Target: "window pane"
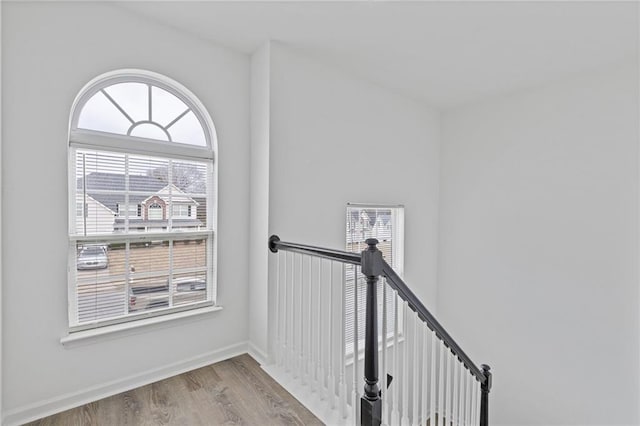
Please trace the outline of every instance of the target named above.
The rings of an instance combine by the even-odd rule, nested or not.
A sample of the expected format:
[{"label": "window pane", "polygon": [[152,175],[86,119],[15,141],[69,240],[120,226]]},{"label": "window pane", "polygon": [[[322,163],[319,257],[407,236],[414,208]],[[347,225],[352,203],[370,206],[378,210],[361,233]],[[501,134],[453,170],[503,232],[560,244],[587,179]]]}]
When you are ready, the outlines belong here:
[{"label": "window pane", "polygon": [[173,278],[173,306],[177,306],[206,301],[208,289],[207,291],[206,273],[202,272],[198,273],[175,274]]},{"label": "window pane", "polygon": [[[147,84],[130,82],[114,84],[103,89],[90,98],[82,107],[79,117],[78,128],[87,129],[164,141],[171,140],[175,142],[199,146],[207,146],[206,138],[203,126],[189,106],[177,97],[161,88]],[[149,103],[149,89],[151,89],[151,107]]]},{"label": "window pane", "polygon": [[173,244],[173,288],[174,292],[173,301],[174,306],[197,302],[206,300],[208,292],[206,271],[207,269],[207,255],[208,245],[205,239],[189,240],[175,241]]},{"label": "window pane", "polygon": [[169,128],[169,132],[171,135],[173,141],[193,145],[202,146],[206,146],[206,140],[203,128],[193,112],[192,110]]},{"label": "window pane", "polygon": [[183,192],[192,194],[206,196],[207,180],[207,167],[206,163],[198,162],[174,161],[172,171],[172,183]]},{"label": "window pane", "polygon": [[152,87],[152,120],[165,127],[178,117],[184,112],[189,109],[187,105],[174,95],[158,87]]},{"label": "window pane", "polygon": [[202,271],[206,271],[207,260],[207,245],[205,239],[199,238],[201,239],[189,239],[174,241],[173,246],[173,267],[175,272]]},{"label": "window pane", "polygon": [[119,83],[105,88],[105,90],[120,107],[132,118],[134,122],[145,121],[149,121],[148,96],[148,85],[140,83]]},{"label": "window pane", "polygon": [[[189,162],[135,155],[128,155],[94,151],[76,150],[76,212],[81,211],[83,202],[86,206],[86,219],[80,215],[76,216],[76,234],[83,235],[108,234],[115,232],[155,232],[173,229],[204,230],[207,225],[207,186],[208,166],[206,162]],[[174,205],[180,215],[172,216],[172,209]],[[169,180],[174,184],[169,186]]]},{"label": "window pane", "polygon": [[[97,240],[89,242],[80,242],[75,245],[76,257],[76,284],[77,324],[81,325],[91,322],[121,318],[131,314],[207,301],[210,297],[207,282],[207,252],[209,245],[206,238],[172,241],[165,240],[138,242],[128,242],[124,241],[107,243]],[[171,287],[169,277],[173,279]]]},{"label": "window pane", "polygon": [[78,321],[79,323],[116,318],[126,314],[126,304],[125,289],[126,277],[124,273],[124,244],[108,244],[104,242],[95,241],[76,244],[76,269],[77,285],[76,289]]},{"label": "window pane", "polygon": [[85,206],[86,211],[84,217],[80,216],[76,220],[76,233],[82,235],[89,235],[111,233],[114,229],[114,218],[117,212],[117,203],[124,201],[124,155],[118,154],[107,154],[99,155],[95,152],[84,151],[76,153],[76,206]]},{"label": "window pane", "polygon": [[119,134],[126,134],[128,129],[132,124],[107,98],[102,92],[98,92],[86,102],[79,116],[78,128],[88,129]]},{"label": "window pane", "polygon": [[[404,231],[402,223],[403,207],[364,207],[348,206],[346,220],[346,251],[359,253],[367,248],[366,239],[375,237],[379,242],[377,246],[382,253],[385,260],[401,275],[403,267],[402,262],[402,256],[395,256],[397,249],[394,245],[395,239],[400,247]],[[346,267],[345,338],[346,347],[348,352],[352,350],[355,331],[354,326],[354,306],[357,279],[358,314],[358,324],[364,324],[366,307],[366,280],[356,267]],[[388,334],[392,332],[394,325],[394,307],[391,289],[387,285],[387,298],[386,303],[382,300],[384,280],[380,279],[377,287],[378,301],[378,309],[381,313],[384,302],[387,307],[387,326]],[[364,329],[360,327],[358,339],[364,341]],[[378,328],[382,331],[382,315],[378,315]],[[401,330],[401,319],[398,326]]]},{"label": "window pane", "polygon": [[130,311],[136,311],[160,308],[169,306],[169,293],[168,280],[170,273],[170,256],[169,241],[164,240],[142,243],[130,243],[129,260],[130,278]]}]

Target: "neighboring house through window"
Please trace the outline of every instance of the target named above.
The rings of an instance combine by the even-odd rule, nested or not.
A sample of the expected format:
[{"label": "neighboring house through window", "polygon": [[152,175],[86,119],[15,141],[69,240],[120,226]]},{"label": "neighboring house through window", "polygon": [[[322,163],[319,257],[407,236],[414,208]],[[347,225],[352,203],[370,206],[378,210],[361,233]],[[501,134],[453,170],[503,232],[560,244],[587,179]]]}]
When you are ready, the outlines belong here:
[{"label": "neighboring house through window", "polygon": [[216,284],[216,172],[215,155],[217,143],[213,124],[201,102],[183,86],[161,75],[140,70],[124,70],[99,76],[83,89],[73,105],[69,137],[69,185],[70,197],[69,237],[69,322],[71,331],[75,331],[215,304]]},{"label": "neighboring house through window", "polygon": [[149,221],[156,220],[163,220],[164,216],[163,210],[163,206],[157,203],[158,202],[152,202],[148,207],[148,219]]},{"label": "neighboring house through window", "polygon": [[141,212],[140,213],[141,208],[140,204],[123,204],[117,203],[117,213],[119,217],[127,217],[127,216],[131,218],[135,217],[139,217]]}]

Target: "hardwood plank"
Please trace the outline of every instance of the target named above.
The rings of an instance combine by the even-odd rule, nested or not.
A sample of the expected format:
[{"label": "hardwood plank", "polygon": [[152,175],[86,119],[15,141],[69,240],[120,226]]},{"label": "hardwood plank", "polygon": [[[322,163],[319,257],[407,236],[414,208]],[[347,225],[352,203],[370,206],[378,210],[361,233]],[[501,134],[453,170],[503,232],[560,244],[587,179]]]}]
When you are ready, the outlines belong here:
[{"label": "hardwood plank", "polygon": [[245,354],[222,362],[201,368],[94,402],[29,423],[35,426],[139,426],[182,425],[186,426],[231,425],[322,425],[320,421],[260,368],[254,359]]},{"label": "hardwood plank", "polygon": [[[267,409],[266,415],[276,424],[298,425],[321,424],[307,409],[303,407],[285,390],[264,373],[256,361],[248,355],[244,355],[228,360],[233,366],[238,378],[244,387],[254,390],[254,399],[265,402]],[[298,409],[300,407],[304,408],[302,410]]]}]

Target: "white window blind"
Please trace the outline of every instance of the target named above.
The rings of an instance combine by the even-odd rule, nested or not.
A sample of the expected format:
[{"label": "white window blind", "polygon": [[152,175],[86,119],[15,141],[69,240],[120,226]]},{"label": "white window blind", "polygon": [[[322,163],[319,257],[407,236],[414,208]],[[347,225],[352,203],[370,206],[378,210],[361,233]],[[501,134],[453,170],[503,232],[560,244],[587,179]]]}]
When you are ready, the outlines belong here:
[{"label": "white window blind", "polygon": [[[86,90],[74,112],[70,134],[69,188],[70,196],[69,235],[69,323],[72,331],[80,330],[211,305],[215,302],[215,169],[212,140],[216,134],[202,126],[208,119],[201,116],[202,108],[190,102],[187,95],[168,91],[157,86],[167,84],[128,75],[111,76]],[[134,78],[134,82],[122,82],[123,78]],[[201,117],[190,121],[189,115]]]},{"label": "white window blind", "polygon": [[[369,205],[363,204],[348,204],[346,211],[346,251],[359,253],[367,248],[366,239],[375,238],[379,241],[377,248],[383,252],[383,257],[401,277],[403,274],[404,260],[404,206]],[[345,334],[345,345],[347,353],[352,352],[355,335],[355,301],[357,285],[357,294],[358,340],[364,342],[364,326],[366,307],[366,280],[360,271],[360,267],[352,265],[346,267]],[[383,278],[378,281],[377,289],[378,301],[378,330],[382,332],[382,314],[383,303],[387,306],[387,329],[390,336],[394,328],[393,319],[394,304],[391,292],[387,291],[387,301],[383,302]],[[401,324],[399,319],[399,329]]]}]

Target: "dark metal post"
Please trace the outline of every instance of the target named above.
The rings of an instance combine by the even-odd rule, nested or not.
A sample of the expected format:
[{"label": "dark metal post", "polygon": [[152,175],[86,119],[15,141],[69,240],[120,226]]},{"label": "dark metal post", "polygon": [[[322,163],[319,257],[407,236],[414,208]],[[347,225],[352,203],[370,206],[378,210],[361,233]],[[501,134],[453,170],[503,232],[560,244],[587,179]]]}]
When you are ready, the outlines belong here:
[{"label": "dark metal post", "polygon": [[376,287],[379,275],[383,272],[383,263],[382,252],[377,249],[378,239],[367,239],[366,243],[369,247],[362,252],[361,270],[367,281],[366,298],[365,343],[364,375],[365,380],[364,393],[361,399],[361,425],[368,426],[381,426],[382,407],[378,382],[378,341],[377,318],[377,300]]},{"label": "dark metal post", "polygon": [[488,405],[488,400],[489,394],[492,384],[492,374],[488,365],[483,364],[481,367],[486,378],[486,382],[481,385],[481,396],[480,419],[480,426],[489,426]]}]

